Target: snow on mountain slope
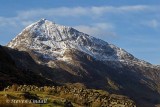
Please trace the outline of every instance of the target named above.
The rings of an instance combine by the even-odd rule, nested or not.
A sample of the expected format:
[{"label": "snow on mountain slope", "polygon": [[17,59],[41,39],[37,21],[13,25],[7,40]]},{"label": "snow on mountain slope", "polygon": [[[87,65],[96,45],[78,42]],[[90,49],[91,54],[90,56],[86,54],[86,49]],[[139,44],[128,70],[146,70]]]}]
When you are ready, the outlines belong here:
[{"label": "snow on mountain slope", "polygon": [[148,65],[149,64],[145,62],[136,58],[135,57],[124,50],[115,46],[104,41],[88,35],[84,33],[78,31],[71,27],[68,27],[56,24],[52,22],[45,19],[42,19],[30,25],[24,29],[21,33],[17,35],[17,37],[12,40],[7,46],[12,48],[16,48],[20,50],[25,50],[29,49],[34,51],[36,54],[41,55],[44,59],[49,60],[58,60],[69,61],[69,58],[64,57],[64,52],[68,49],[75,49],[86,53],[90,55],[96,59],[96,60],[111,61],[118,61],[128,63],[135,63],[139,64]]}]

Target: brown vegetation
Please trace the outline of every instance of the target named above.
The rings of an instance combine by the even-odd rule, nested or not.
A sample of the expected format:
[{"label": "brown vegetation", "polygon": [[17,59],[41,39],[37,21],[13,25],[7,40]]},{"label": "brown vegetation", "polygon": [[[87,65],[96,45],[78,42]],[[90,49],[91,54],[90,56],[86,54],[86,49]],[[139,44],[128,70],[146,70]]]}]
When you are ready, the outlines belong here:
[{"label": "brown vegetation", "polygon": [[15,85],[9,86],[3,90],[6,92],[10,92],[15,93],[21,92],[22,94],[17,98],[30,99],[39,99],[43,96],[44,99],[44,96],[48,96],[50,100],[50,102],[55,103],[58,101],[62,102],[62,105],[71,105],[65,107],[73,107],[73,105],[78,105],[84,107],[111,107],[115,106],[122,107],[136,107],[135,103],[127,97],[119,95],[109,94],[108,92],[100,90],[88,89],[86,89],[83,85],[79,84],[67,84],[63,86],[50,86],[38,87],[34,85],[18,85],[20,86]]}]

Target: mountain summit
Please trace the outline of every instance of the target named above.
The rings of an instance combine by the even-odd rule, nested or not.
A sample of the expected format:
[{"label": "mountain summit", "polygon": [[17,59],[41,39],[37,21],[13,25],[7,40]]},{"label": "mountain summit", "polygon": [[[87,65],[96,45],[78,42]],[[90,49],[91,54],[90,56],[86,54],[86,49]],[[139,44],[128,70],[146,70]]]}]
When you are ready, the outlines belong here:
[{"label": "mountain summit", "polygon": [[64,53],[69,49],[73,49],[84,52],[85,53],[90,55],[97,60],[110,61],[118,61],[126,63],[130,63],[133,62],[133,63],[146,65],[149,64],[145,62],[136,58],[135,57],[124,50],[115,46],[104,41],[88,35],[84,33],[80,32],[75,29],[74,28],[60,25],[54,23],[45,19],[42,19],[32,24],[27,27],[14,39],[6,46],[13,48],[16,48],[20,50],[26,50],[30,49],[34,51],[38,56],[46,61],[57,60],[69,61],[71,59],[66,57],[65,57]]},{"label": "mountain summit", "polygon": [[[114,45],[81,32],[80,32],[73,28],[60,25],[54,23],[45,19],[41,19],[27,27],[10,42],[6,45],[11,48],[17,49],[20,51],[24,51],[28,52],[35,62],[32,66],[28,60],[21,61],[23,60],[17,56],[20,60],[17,66],[21,68],[28,68],[44,78],[61,84],[70,83],[81,83],[90,88],[106,90],[112,93],[117,93],[125,95],[133,99],[138,105],[148,107],[153,107],[157,104],[160,104],[160,68],[142,60],[136,58],[132,55],[124,50]],[[14,59],[16,60],[12,54],[11,54]]]}]

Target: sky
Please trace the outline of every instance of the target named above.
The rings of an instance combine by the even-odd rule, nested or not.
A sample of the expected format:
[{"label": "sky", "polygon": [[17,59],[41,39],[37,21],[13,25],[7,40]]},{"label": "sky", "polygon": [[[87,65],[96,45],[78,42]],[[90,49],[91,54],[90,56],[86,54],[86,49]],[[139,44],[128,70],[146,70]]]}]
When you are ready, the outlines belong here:
[{"label": "sky", "polygon": [[160,0],[101,0],[1,0],[0,5],[0,44],[5,45],[11,40],[27,26],[34,22],[39,20],[42,18],[49,20],[61,25],[70,26],[75,28],[80,31],[101,39],[107,42],[115,45],[124,49],[138,58],[149,62],[153,64],[160,64],[160,14]]}]

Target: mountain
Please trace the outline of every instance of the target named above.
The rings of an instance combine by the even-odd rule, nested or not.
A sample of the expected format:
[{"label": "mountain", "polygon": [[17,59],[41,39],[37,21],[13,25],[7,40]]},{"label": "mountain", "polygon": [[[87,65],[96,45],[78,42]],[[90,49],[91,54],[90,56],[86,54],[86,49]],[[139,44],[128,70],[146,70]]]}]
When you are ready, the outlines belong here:
[{"label": "mountain", "polygon": [[48,64],[49,61],[55,60],[70,61],[70,59],[69,58],[64,56],[64,55],[67,50],[74,49],[85,53],[93,57],[94,59],[102,61],[119,61],[125,63],[132,63],[148,65],[150,64],[136,58],[132,55],[128,53],[124,50],[106,42],[102,40],[93,37],[78,31],[71,27],[68,27],[56,24],[49,21],[45,19],[42,19],[37,22],[32,24],[24,29],[20,34],[7,45],[8,47],[17,48],[25,51],[28,50],[26,49],[33,50],[38,57],[44,60],[40,60],[39,59],[40,63]]},{"label": "mountain", "polygon": [[[35,99],[33,100],[40,99],[46,99],[46,95],[50,100],[46,102],[48,103],[43,105],[44,106],[57,106],[62,107],[66,106],[68,107],[65,102],[69,100],[72,102],[69,102],[75,106],[73,107],[86,106],[99,107],[101,106],[99,105],[107,106],[118,105],[120,106],[135,107],[135,103],[132,100],[125,96],[116,94],[112,94],[106,91],[100,90],[91,89],[87,89],[84,85],[80,83],[72,84],[58,84],[53,81],[44,77],[43,72],[48,73],[49,69],[45,66],[37,64],[36,63],[27,52],[21,51],[20,51],[2,46],[0,46],[0,90],[6,90],[4,91],[0,91],[0,107],[15,107],[19,106],[30,107],[36,107],[40,106],[43,104],[28,104],[24,103],[20,104],[14,103],[15,104],[10,103],[6,103],[6,101],[15,99],[22,100]],[[85,97],[88,96],[88,98]]]},{"label": "mountain", "polygon": [[[0,46],[0,90],[1,90],[5,87],[9,85],[15,84],[32,84],[40,86],[44,86],[46,84],[51,85],[55,85],[57,84],[50,80],[49,80],[42,76],[37,73],[36,72],[36,71],[32,69],[32,71],[29,67],[30,66],[35,67],[40,69],[40,68],[31,57],[28,53],[12,49],[6,47]],[[24,66],[29,66],[27,67]]]},{"label": "mountain", "polygon": [[[16,49],[20,51],[24,51],[28,53],[36,63],[44,67],[43,69],[35,70],[40,67],[31,68],[33,66],[24,64],[26,68],[30,68],[37,73],[41,73],[44,77],[57,83],[64,84],[69,82],[74,83],[81,82],[89,88],[100,89],[106,90],[112,93],[116,93],[125,95],[133,99],[138,105],[147,107],[151,107],[160,104],[160,67],[156,66],[142,60],[138,59],[129,53],[122,49],[106,42],[86,34],[78,31],[75,28],[59,25],[45,19],[41,19],[27,27],[10,42],[7,45],[8,47]],[[23,65],[18,65],[21,67]]]}]

